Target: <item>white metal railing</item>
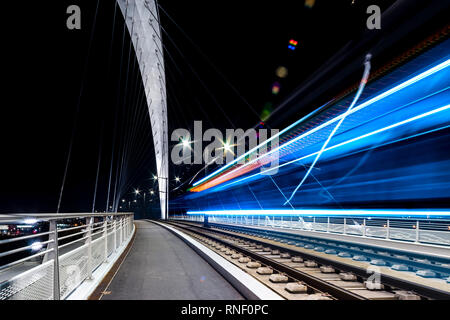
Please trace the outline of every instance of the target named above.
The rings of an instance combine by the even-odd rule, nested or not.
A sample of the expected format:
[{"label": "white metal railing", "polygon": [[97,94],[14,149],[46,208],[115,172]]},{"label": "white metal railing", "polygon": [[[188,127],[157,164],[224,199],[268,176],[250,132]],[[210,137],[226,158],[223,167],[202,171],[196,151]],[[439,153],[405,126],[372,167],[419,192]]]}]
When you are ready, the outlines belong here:
[{"label": "white metal railing", "polygon": [[20,214],[0,215],[0,225],[10,227],[15,231],[15,227],[25,224],[32,227],[33,231],[26,235],[4,234],[4,239],[0,239],[0,300],[57,300],[66,298],[86,280],[90,280],[94,271],[101,265],[130,238],[133,232],[133,213],[104,213],[102,214],[35,214]]},{"label": "white metal railing", "polygon": [[[405,219],[401,220],[397,219],[388,219],[376,217],[364,217],[366,218],[348,216],[339,218],[333,217],[319,217],[321,218],[294,216],[290,217],[286,216],[277,217],[273,216],[265,216],[209,215],[208,220],[212,223],[251,226],[270,227],[278,229],[290,229],[324,233],[331,233],[391,240],[412,242],[437,245],[450,246],[450,220],[425,220]],[[198,222],[204,222],[203,215],[178,215],[170,217],[171,219]]]}]

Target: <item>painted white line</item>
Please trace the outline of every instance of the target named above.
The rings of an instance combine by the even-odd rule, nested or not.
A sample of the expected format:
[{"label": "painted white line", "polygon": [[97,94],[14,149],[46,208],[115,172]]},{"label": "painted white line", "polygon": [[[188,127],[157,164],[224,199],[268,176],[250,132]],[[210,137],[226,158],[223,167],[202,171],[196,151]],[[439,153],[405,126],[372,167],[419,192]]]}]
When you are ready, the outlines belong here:
[{"label": "painted white line", "polygon": [[186,242],[206,260],[214,266],[218,272],[239,289],[244,296],[249,299],[266,300],[283,300],[285,299],[263,284],[227,260],[191,237],[181,232],[170,226],[157,222],[151,221],[171,231],[181,238]]}]

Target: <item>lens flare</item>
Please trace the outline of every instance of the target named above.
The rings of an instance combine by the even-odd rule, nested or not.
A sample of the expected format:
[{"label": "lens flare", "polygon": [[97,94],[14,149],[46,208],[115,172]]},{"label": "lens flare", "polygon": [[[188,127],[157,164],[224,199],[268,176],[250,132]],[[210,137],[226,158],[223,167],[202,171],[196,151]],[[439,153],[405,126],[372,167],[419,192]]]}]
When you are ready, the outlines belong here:
[{"label": "lens flare", "polygon": [[305,7],[309,8],[313,8],[313,7],[315,4],[316,0],[305,0]]},{"label": "lens flare", "polygon": [[281,85],[277,82],[273,84],[272,89],[272,93],[273,95],[277,95],[279,94],[281,89]]},{"label": "lens flare", "polygon": [[282,66],[278,67],[276,71],[276,74],[279,78],[283,78],[282,79],[287,77],[288,75],[288,69],[286,67]]}]

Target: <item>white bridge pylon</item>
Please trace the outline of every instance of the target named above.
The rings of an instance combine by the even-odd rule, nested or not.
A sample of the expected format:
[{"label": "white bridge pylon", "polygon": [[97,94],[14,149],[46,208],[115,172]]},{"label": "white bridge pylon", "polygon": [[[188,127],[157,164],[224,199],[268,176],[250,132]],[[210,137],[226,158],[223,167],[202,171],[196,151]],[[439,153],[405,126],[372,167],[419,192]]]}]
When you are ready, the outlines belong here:
[{"label": "white bridge pylon", "polygon": [[158,184],[160,193],[161,209],[161,218],[166,220],[168,213],[168,127],[165,70],[158,8],[155,0],[117,0],[126,23],[135,51],[139,65],[147,100],[153,137],[157,170]]}]

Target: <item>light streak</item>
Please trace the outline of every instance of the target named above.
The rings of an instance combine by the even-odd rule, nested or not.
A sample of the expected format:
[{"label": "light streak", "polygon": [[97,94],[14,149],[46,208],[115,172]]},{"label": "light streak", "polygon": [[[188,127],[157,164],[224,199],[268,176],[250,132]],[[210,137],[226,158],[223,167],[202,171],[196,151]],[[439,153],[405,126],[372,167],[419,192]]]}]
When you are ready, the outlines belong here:
[{"label": "light streak", "polygon": [[380,209],[302,209],[296,210],[286,209],[284,210],[231,210],[209,211],[188,211],[187,215],[228,216],[226,215],[235,216],[312,216],[338,216],[343,217],[354,216],[377,217],[397,216],[402,217],[450,217],[450,210],[446,209],[434,210],[404,210],[400,209],[396,210],[394,209],[390,210]]},{"label": "light streak", "polygon": [[[408,119],[386,127],[374,131],[360,136],[346,141],[325,149],[323,152],[326,152],[349,144],[360,140],[395,128],[406,124],[435,114],[441,112],[445,111],[450,109],[450,105],[447,105],[428,112]],[[297,162],[301,161],[318,154],[320,152],[316,152],[293,160],[285,163],[276,167],[269,169],[265,170],[265,175],[270,172]],[[252,175],[228,184],[225,187],[238,183],[257,176],[262,173],[258,173],[253,175]]]},{"label": "light streak", "polygon": [[[334,101],[331,100],[316,110],[307,115],[289,126],[281,131],[277,134],[262,143],[256,147],[252,149],[243,155],[237,158],[216,171],[198,181],[193,184],[194,187],[206,181],[227,169],[252,153],[258,150],[281,135],[285,133],[307,119],[311,117],[316,114],[331,103]],[[203,168],[199,173],[204,170]]]},{"label": "light streak", "polygon": [[[315,128],[272,150],[251,161],[247,162],[246,164],[228,172],[221,176],[222,178],[229,175],[266,157],[322,129],[334,123],[351,114],[353,114],[397,92],[440,71],[450,66],[450,58],[440,64],[400,84],[365,102],[352,109],[348,114],[344,113],[337,117],[330,120]],[[224,171],[244,158],[253,152],[259,149],[270,142],[315,114],[320,110],[328,105],[328,103],[317,110],[304,117],[288,127],[281,131],[276,135],[228,164],[202,179],[193,184],[194,187],[206,181]]]},{"label": "light streak", "polygon": [[[344,116],[338,123],[333,130],[323,145],[312,164],[297,187],[295,189],[289,198],[284,204],[285,205],[290,202],[297,192],[301,187],[309,176],[318,161],[331,140],[346,118],[346,116]],[[347,111],[344,115],[347,115],[351,112],[355,105],[358,101],[367,83],[370,74],[371,64],[370,62],[371,56],[370,54],[366,56],[365,66],[365,70],[358,90],[350,106]]]}]

